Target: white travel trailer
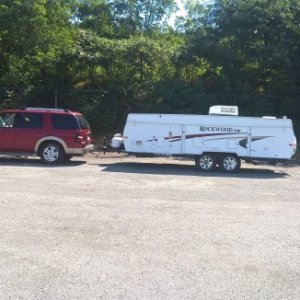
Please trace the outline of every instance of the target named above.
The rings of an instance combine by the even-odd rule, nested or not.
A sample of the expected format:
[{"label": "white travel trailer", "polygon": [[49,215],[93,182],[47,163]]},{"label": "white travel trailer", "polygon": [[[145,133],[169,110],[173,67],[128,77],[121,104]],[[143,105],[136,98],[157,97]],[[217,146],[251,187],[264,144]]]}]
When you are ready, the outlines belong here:
[{"label": "white travel trailer", "polygon": [[225,107],[218,106],[210,108],[210,115],[157,114],[128,114],[123,136],[117,135],[113,138],[111,146],[116,149],[124,145],[125,152],[133,154],[172,156],[184,156],[194,158],[197,167],[203,171],[211,171],[218,165],[224,172],[233,172],[239,169],[241,160],[250,161],[269,161],[273,162],[291,160],[296,151],[296,141],[291,120],[286,118],[279,119],[272,117],[243,117],[237,116],[237,107]]}]

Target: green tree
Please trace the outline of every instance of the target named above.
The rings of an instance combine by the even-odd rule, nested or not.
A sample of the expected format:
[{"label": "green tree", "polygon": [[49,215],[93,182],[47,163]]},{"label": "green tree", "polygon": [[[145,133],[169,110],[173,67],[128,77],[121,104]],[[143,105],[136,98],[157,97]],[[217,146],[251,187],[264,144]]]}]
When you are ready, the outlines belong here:
[{"label": "green tree", "polygon": [[[260,0],[251,0],[247,1],[237,0],[218,0],[208,6],[195,5],[190,13],[186,25],[188,40],[188,60],[204,58],[209,62],[209,67],[202,77],[215,89],[227,95],[228,102],[234,103],[237,98],[239,104],[249,113],[280,113],[284,112],[293,115],[299,100],[297,94],[299,87],[299,80],[297,75],[299,68],[299,17],[300,5],[299,1],[277,0],[272,1]],[[285,106],[286,98],[290,98],[290,107]],[[220,78],[223,84],[219,86]]]},{"label": "green tree", "polygon": [[144,33],[156,29],[162,30],[163,28],[167,27],[167,22],[171,14],[175,12],[177,8],[175,0],[151,0],[147,1],[141,0],[108,0],[109,5],[110,5],[115,25],[120,37],[127,37],[133,34],[140,33]]},{"label": "green tree", "polygon": [[52,0],[16,0],[12,1],[6,0],[2,0],[0,7],[0,51],[1,55],[0,68],[0,86],[14,87],[18,87],[18,91],[23,90],[22,94],[27,93],[38,85],[49,85],[45,81],[50,73],[55,71],[56,66],[63,55],[72,50],[73,38],[73,33],[70,24],[69,5],[68,1]]},{"label": "green tree", "polygon": [[90,30],[100,36],[108,38],[114,38],[115,36],[114,28],[113,23],[113,19],[110,6],[108,4],[107,0],[77,0],[73,5],[73,21],[75,25],[82,29]]},{"label": "green tree", "polygon": [[[86,89],[94,89],[99,90],[100,95],[93,98],[87,106],[88,111],[94,113],[91,118],[95,120],[96,127],[100,128],[114,121],[116,125],[121,121],[123,122],[128,112],[133,111],[151,111],[158,104],[160,100],[155,98],[152,93],[155,85],[161,80],[173,77],[176,71],[173,60],[175,54],[183,43],[183,39],[175,36],[170,36],[166,39],[164,35],[158,35],[149,37],[141,35],[137,35],[128,39],[123,39],[115,40],[99,37],[94,33],[84,30],[82,30],[76,44],[76,48],[73,67],[76,75],[74,84],[77,88]],[[110,122],[107,122],[105,115],[110,115]]]}]

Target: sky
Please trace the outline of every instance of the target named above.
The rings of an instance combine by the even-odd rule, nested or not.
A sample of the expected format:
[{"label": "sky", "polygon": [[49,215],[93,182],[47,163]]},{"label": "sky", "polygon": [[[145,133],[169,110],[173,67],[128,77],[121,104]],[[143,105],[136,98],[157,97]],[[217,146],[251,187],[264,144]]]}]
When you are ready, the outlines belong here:
[{"label": "sky", "polygon": [[177,14],[183,16],[185,15],[185,12],[183,4],[184,1],[180,0],[176,0],[179,10]]},{"label": "sky", "polygon": [[175,14],[170,17],[169,22],[168,20],[169,25],[174,26],[176,17],[179,16],[185,16],[186,14],[183,4],[184,0],[176,0],[177,5],[179,9]]},{"label": "sky", "polygon": [[[178,7],[178,11],[172,16],[171,17],[168,23],[172,26],[174,26],[176,16],[184,16],[182,17],[186,16],[186,12],[184,8],[184,4],[185,0],[176,0],[177,5]],[[204,3],[209,1],[207,0],[194,0],[200,2]]]}]

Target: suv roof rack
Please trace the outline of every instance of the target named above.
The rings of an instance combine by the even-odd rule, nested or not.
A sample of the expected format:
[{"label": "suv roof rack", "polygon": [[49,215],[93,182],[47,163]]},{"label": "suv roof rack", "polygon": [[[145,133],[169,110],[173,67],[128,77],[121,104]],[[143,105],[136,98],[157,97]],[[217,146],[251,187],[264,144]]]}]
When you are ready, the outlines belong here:
[{"label": "suv roof rack", "polygon": [[70,112],[70,110],[68,109],[51,108],[37,107],[28,107],[24,110],[43,110],[50,111],[65,112]]}]

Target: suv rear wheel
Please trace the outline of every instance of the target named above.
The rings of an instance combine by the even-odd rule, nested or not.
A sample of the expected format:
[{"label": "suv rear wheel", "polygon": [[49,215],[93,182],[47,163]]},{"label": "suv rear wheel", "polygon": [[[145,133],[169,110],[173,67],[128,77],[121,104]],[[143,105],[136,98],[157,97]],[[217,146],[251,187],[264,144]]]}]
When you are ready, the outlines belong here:
[{"label": "suv rear wheel", "polygon": [[57,143],[53,142],[47,142],[42,145],[39,154],[40,152],[40,156],[43,162],[49,164],[55,164],[59,163],[64,160],[65,155],[64,151],[62,147],[62,146]]}]

